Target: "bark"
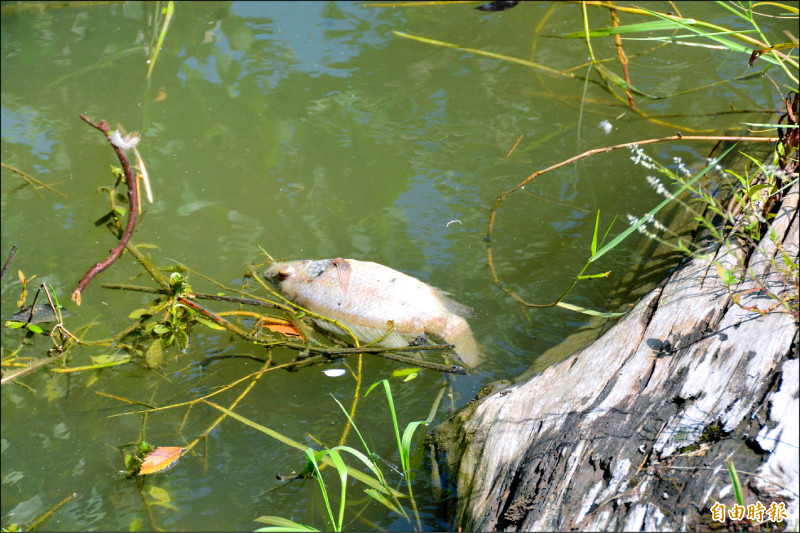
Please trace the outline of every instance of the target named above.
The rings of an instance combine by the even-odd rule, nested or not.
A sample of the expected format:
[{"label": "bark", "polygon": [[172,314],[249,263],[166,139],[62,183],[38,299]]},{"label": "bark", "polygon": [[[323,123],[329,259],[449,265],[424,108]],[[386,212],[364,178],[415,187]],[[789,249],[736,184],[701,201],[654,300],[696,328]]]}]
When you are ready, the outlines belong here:
[{"label": "bark", "polygon": [[[798,327],[795,316],[778,308],[763,315],[736,305],[712,264],[694,258],[675,271],[598,340],[563,361],[520,383],[488,392],[435,429],[429,442],[436,484],[442,482],[459,496],[441,501],[457,530],[696,530],[744,528],[745,521],[713,522],[710,509],[718,501],[730,508],[735,502],[726,462],[732,459],[744,488],[744,504],[784,502],[788,517],[779,527],[796,531],[798,516],[798,410]],[[740,259],[765,286],[778,294],[797,293],[796,281],[788,284],[774,260],[782,257],[768,232],[756,248],[719,249],[711,255],[723,264],[734,265]],[[784,198],[771,225],[777,242],[797,262],[798,250],[797,183]],[[741,304],[766,309],[775,303],[751,278],[733,287],[732,294],[743,294]]]}]

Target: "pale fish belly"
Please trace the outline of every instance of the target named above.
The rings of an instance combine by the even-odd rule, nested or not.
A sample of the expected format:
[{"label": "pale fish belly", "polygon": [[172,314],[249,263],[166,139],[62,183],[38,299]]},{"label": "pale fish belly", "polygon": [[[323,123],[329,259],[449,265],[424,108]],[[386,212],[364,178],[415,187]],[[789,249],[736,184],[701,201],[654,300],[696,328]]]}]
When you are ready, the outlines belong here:
[{"label": "pale fish belly", "polygon": [[[471,309],[453,301],[437,289],[417,279],[380,264],[349,259],[328,259],[315,261],[307,260],[275,263],[265,273],[265,277],[274,281],[288,298],[313,312],[335,319],[352,330],[361,343],[370,343],[384,336],[393,323],[395,329],[378,344],[385,347],[403,347],[415,342],[420,337],[434,336],[454,345],[457,359],[471,369],[480,363],[480,351],[465,317],[475,316]],[[349,335],[333,323],[315,319],[318,326],[348,340]]]}]

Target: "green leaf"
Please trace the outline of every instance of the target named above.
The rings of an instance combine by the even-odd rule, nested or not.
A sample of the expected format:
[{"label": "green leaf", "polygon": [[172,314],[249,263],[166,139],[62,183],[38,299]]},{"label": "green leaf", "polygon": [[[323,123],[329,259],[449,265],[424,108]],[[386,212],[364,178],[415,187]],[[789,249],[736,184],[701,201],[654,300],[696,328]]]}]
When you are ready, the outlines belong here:
[{"label": "green leaf", "polygon": [[403,380],[403,382],[407,382],[417,378],[418,376],[418,372],[413,372],[405,377]]},{"label": "green leaf", "polygon": [[347,468],[341,456],[336,449],[331,449],[327,452],[333,461],[340,479],[340,504],[339,508],[338,521],[336,525],[336,530],[341,532],[343,523],[346,500],[347,478]]},{"label": "green leaf", "polygon": [[159,368],[165,364],[166,360],[163,349],[161,338],[155,338],[145,353],[145,361],[148,368],[151,369]]},{"label": "green leaf", "polygon": [[416,421],[408,424],[404,431],[401,442],[401,463],[404,473],[407,477],[410,471],[411,445],[414,434],[419,425],[424,424],[424,421]]},{"label": "green leaf", "polygon": [[136,465],[138,461],[134,455],[130,454],[125,454],[124,457],[124,462],[125,466],[128,470],[132,470]]},{"label": "green leaf", "polygon": [[418,368],[410,368],[406,367],[401,369],[394,370],[392,373],[392,377],[397,377],[395,378],[403,377],[416,374],[422,369]]},{"label": "green leaf", "polygon": [[188,348],[189,342],[189,338],[187,333],[183,330],[176,331],[176,338],[179,346],[182,351],[184,351]]},{"label": "green leaf", "polygon": [[[349,453],[361,461],[375,476],[375,482],[379,484],[384,484],[383,477],[380,471],[372,460],[360,451],[348,446],[338,446],[333,449]],[[385,494],[389,491],[383,490]]]},{"label": "green leaf", "polygon": [[159,502],[166,503],[171,502],[171,497],[167,491],[159,487],[151,485],[145,488],[146,492],[155,500]]},{"label": "green leaf", "polygon": [[127,362],[130,358],[129,356],[121,354],[104,354],[100,355],[90,356],[92,363],[96,365],[106,365],[124,361]]},{"label": "green leaf", "polygon": [[563,302],[557,302],[555,305],[569,310],[578,312],[592,316],[597,316],[607,318],[614,318],[623,316],[627,313],[606,312],[602,312],[584,308],[579,306],[574,305]]},{"label": "green leaf", "polygon": [[[740,43],[720,36],[717,33],[731,33],[731,30],[722,27],[707,23],[701,23],[694,19],[685,19],[672,16],[668,18],[666,15],[641,7],[642,10],[656,17],[666,20],[672,21],[691,32],[704,37],[721,45],[731,51],[745,54],[749,57],[752,52],[752,47]],[[778,64],[778,61],[770,54],[766,54],[760,57],[773,64]],[[747,33],[754,30],[733,31],[732,33],[734,35]],[[699,26],[719,31],[713,32],[707,31]],[[719,4],[725,4],[720,1]]]},{"label": "green leaf", "polygon": [[255,519],[255,521],[273,525],[278,527],[268,527],[256,529],[257,532],[283,532],[302,531],[315,532],[319,530],[303,524],[278,516],[262,516]]},{"label": "green leaf", "polygon": [[597,243],[599,223],[600,211],[597,211],[596,219],[593,236],[591,244],[591,254],[592,258],[596,253],[597,249]]},{"label": "green leaf", "polygon": [[611,271],[607,271],[607,272],[595,274],[578,276],[578,279],[587,279],[600,278],[604,278],[610,275]]},{"label": "green leaf", "polygon": [[308,448],[304,451],[308,463],[312,468],[319,485],[331,524],[335,531],[340,531],[340,529],[336,528],[336,523],[334,520],[332,510],[330,506],[330,502],[327,494],[327,490],[318,467],[318,457],[320,461],[326,454],[326,451],[314,452],[312,448]]},{"label": "green leaf", "polygon": [[211,320],[199,316],[195,317],[195,321],[211,329],[218,330],[225,330],[224,327]]},{"label": "green leaf", "polygon": [[365,398],[369,394],[374,387],[381,383],[383,384],[389,406],[398,448],[398,450],[402,455],[402,445],[397,418],[390,386],[389,381],[385,379],[377,382],[370,386],[365,394]]},{"label": "green leaf", "polygon": [[374,499],[379,502],[390,510],[398,514],[403,515],[406,514],[403,512],[396,506],[390,500],[374,489],[365,489],[364,492]]},{"label": "green leaf", "polygon": [[156,501],[151,504],[152,505],[166,508],[172,511],[178,512],[179,508],[175,505],[171,503],[167,502]]},{"label": "green leaf", "polygon": [[767,184],[759,184],[750,188],[748,192],[750,198],[752,199],[756,197],[760,191],[764,189],[767,189],[771,186]]},{"label": "green leaf", "polygon": [[726,461],[728,468],[729,476],[731,479],[737,503],[741,506],[744,506],[744,500],[742,492],[741,484],[738,477],[734,464],[731,460]]},{"label": "green leaf", "polygon": [[724,267],[719,263],[715,261],[714,265],[718,275],[725,285],[731,285],[736,282],[736,277],[733,272],[729,269]]},{"label": "green leaf", "polygon": [[[623,240],[645,223],[649,217],[645,216],[638,223],[631,226],[617,236],[609,243],[601,248],[589,261],[594,262],[606,253],[614,248]],[[695,176],[674,193],[674,198],[687,189],[708,172],[712,169],[712,165],[707,165],[704,169]],[[664,207],[673,201],[673,199],[667,198],[660,203],[648,212],[653,216]],[[716,159],[721,161],[736,145],[734,142],[725,152]]]},{"label": "green leaf", "polygon": [[137,532],[142,530],[143,524],[143,517],[138,515],[133,517],[129,523],[128,531],[132,533]]},{"label": "green leaf", "polygon": [[131,319],[136,320],[146,315],[150,314],[147,308],[139,308],[129,313],[128,318]]}]

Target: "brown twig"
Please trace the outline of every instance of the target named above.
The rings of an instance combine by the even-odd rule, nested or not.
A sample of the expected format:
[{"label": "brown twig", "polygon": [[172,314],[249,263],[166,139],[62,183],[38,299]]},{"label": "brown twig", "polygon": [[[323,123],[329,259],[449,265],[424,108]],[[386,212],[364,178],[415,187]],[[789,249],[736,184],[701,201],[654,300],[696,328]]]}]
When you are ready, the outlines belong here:
[{"label": "brown twig", "polygon": [[74,492],[68,496],[58,503],[37,519],[29,525],[24,528],[28,531],[33,531],[40,525],[48,519],[56,512],[62,507],[68,503],[76,497],[78,493]]},{"label": "brown twig", "polygon": [[521,134],[518,138],[516,142],[509,152],[507,153],[506,158],[507,160],[509,157],[517,147],[524,135],[525,134]]},{"label": "brown twig", "polygon": [[445,348],[449,345],[432,345],[428,346],[393,348],[378,347],[360,348],[328,349],[324,347],[311,347],[311,351],[321,352],[320,354],[287,364],[288,368],[293,370],[307,366],[362,353],[373,353],[380,357],[398,362],[414,367],[424,368],[443,373],[449,373],[463,375],[467,375],[467,370],[463,367],[456,365],[439,364],[412,357],[406,357],[390,351],[406,350],[407,348],[440,349]]},{"label": "brown twig", "polygon": [[91,267],[83,277],[72,294],[72,299],[78,306],[81,302],[81,293],[93,278],[112,264],[120,257],[135,228],[139,202],[136,182],[128,159],[123,149],[111,143],[109,125],[105,119],[98,124],[92,121],[83,114],[79,114],[80,118],[90,125],[103,132],[116,153],[122,165],[128,189],[128,219],[124,234],[117,245],[112,251],[106,260]]},{"label": "brown twig", "polygon": [[59,361],[63,359],[62,353],[48,358],[38,359],[32,362],[27,366],[14,371],[7,372],[0,380],[0,385],[5,385],[13,382],[37,370],[42,367]]},{"label": "brown twig", "polygon": [[[70,338],[79,344],[82,342],[64,327],[62,314],[51,296],[51,288],[44,281],[41,286],[44,290],[54,315],[57,319],[57,323],[51,331],[50,337],[56,348],[60,353],[63,352],[63,342],[60,346],[55,339],[54,333],[57,329],[61,333],[66,334],[68,338]],[[62,342],[63,340],[63,334],[62,336]]]},{"label": "brown twig", "polygon": [[21,176],[24,180],[30,184],[38,194],[38,190],[35,188],[38,186],[60,195],[63,197],[68,197],[68,195],[62,192],[57,190],[51,186],[46,184],[24,172],[16,168],[11,166],[4,163],[0,163],[1,167],[8,169],[16,173]]},{"label": "brown twig", "polygon": [[[627,96],[630,108],[634,110],[636,106],[634,102],[633,97],[629,89],[631,85],[628,64],[628,59],[624,51],[622,44],[621,36],[617,33],[614,37],[618,56],[621,65],[623,69],[625,80],[628,87],[625,88],[625,92]],[[612,17],[612,21],[615,28],[619,27],[619,18],[615,9],[611,7],[610,12]]]},{"label": "brown twig", "polygon": [[798,163],[797,150],[800,143],[800,132],[796,127],[789,129],[785,128],[782,123],[786,122],[790,126],[797,126],[798,120],[798,100],[800,97],[796,91],[792,91],[786,97],[784,101],[786,112],[779,118],[778,123],[782,126],[778,127],[778,132],[783,152],[780,156],[780,164],[782,169],[789,173],[793,173],[797,170]]},{"label": "brown twig", "polygon": [[15,256],[18,248],[18,244],[14,244],[4,264],[0,273],[0,280],[2,280],[5,276],[9,267]]}]

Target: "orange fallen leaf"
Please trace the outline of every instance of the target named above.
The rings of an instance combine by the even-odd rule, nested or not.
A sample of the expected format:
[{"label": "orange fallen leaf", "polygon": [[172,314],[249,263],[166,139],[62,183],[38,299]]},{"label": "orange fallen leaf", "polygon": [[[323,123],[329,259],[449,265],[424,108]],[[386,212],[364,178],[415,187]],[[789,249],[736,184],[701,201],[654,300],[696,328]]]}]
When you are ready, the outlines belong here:
[{"label": "orange fallen leaf", "polygon": [[291,325],[275,324],[263,324],[263,327],[271,331],[283,334],[289,336],[302,337],[301,332],[295,327]]},{"label": "orange fallen leaf", "polygon": [[167,95],[165,91],[161,88],[159,93],[154,100],[155,102],[159,102],[164,100],[167,99]]},{"label": "orange fallen leaf", "polygon": [[139,475],[146,475],[162,471],[169,467],[179,459],[184,448],[180,447],[158,447],[149,454],[142,463],[139,470]]}]

